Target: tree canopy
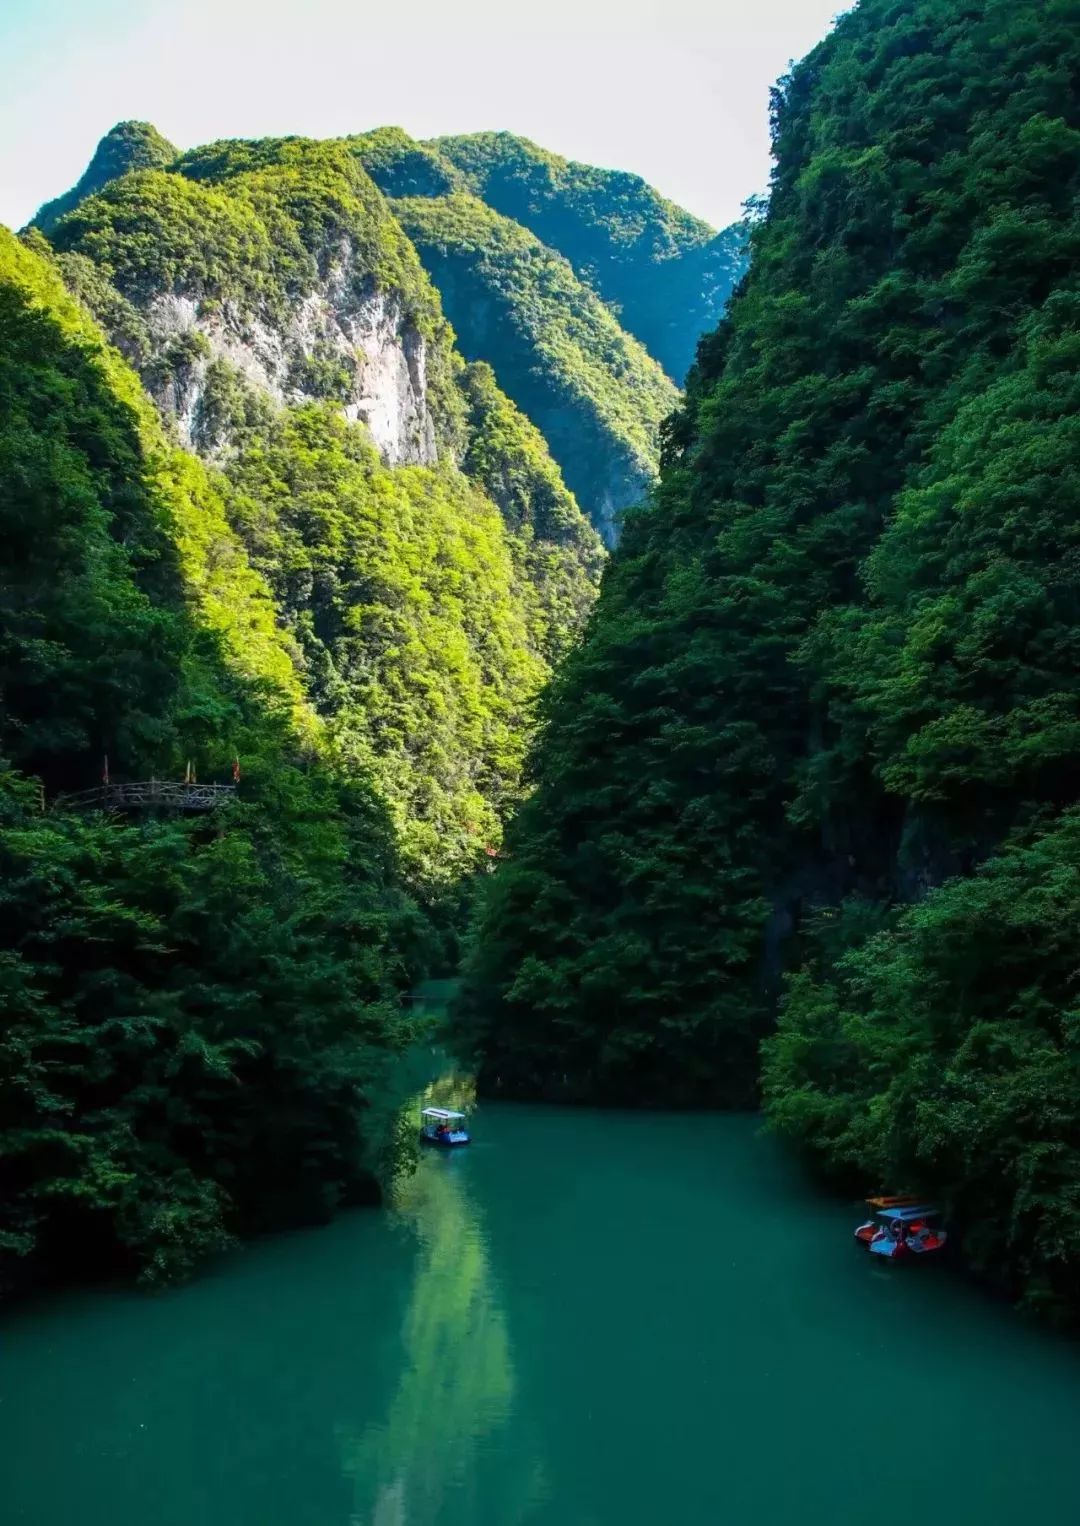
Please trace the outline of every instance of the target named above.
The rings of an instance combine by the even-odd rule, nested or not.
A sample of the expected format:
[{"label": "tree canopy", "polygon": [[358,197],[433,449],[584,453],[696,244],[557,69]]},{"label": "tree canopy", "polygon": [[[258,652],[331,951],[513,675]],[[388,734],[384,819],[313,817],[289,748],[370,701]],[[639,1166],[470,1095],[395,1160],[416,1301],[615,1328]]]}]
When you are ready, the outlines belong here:
[{"label": "tree canopy", "polygon": [[[6,573],[0,595],[0,856],[2,1031],[0,1038],[0,1283],[17,1284],[30,1273],[127,1267],[152,1280],[176,1276],[243,1227],[324,1218],[337,1202],[375,1192],[372,1164],[380,1142],[365,1129],[365,1106],[410,1029],[399,998],[430,955],[431,931],[403,887],[391,825],[369,780],[340,770],[297,682],[288,640],[274,620],[270,592],[229,527],[220,490],[198,463],[169,445],[137,382],[68,295],[51,265],[0,230],[0,462]],[[106,754],[114,777],[178,776],[189,761],[202,778],[225,777],[238,756],[244,773],[237,799],[209,817],[122,817],[67,808],[63,797],[96,781]]]},{"label": "tree canopy", "polygon": [[768,215],[753,233],[751,270],[720,327],[701,344],[683,408],[665,429],[661,483],[652,504],[630,518],[583,647],[568,659],[546,703],[531,797],[519,813],[477,923],[468,1007],[489,1076],[526,1091],[705,1100],[756,1096],[758,1039],[766,1035],[765,1094],[770,1117],[824,1160],[874,1186],[938,1191],[970,1234],[971,1256],[1032,1297],[1072,1305],[1077,1176],[1069,1139],[1070,997],[1055,960],[1075,880],[1077,566],[1073,545],[1080,463],[1076,415],[1080,154],[1080,30],[1074,0],[863,2],[777,87],[772,108],[776,164]]}]

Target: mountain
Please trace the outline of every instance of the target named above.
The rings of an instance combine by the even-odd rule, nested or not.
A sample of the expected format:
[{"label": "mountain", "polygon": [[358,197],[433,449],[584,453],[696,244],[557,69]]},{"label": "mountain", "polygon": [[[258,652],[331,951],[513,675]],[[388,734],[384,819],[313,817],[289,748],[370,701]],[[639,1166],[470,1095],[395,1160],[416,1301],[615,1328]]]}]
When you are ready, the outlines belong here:
[{"label": "mountain", "polygon": [[437,287],[466,356],[490,363],[505,390],[542,431],[570,486],[609,546],[617,540],[622,514],[644,498],[656,476],[659,426],[678,401],[671,379],[682,381],[699,338],[715,321],[745,265],[743,232],[736,228],[719,234],[662,198],[637,177],[570,163],[507,133],[493,133],[419,143],[398,129],[381,129],[348,140],[406,228]]},{"label": "mountain", "polygon": [[773,115],[776,167],[767,219],[754,231],[751,269],[721,325],[701,343],[683,407],[666,429],[662,481],[651,505],[629,517],[585,640],[563,666],[545,705],[528,798],[487,892],[471,955],[468,1008],[489,1079],[519,1092],[656,1101],[752,1103],[761,1074],[770,1121],[848,1183],[936,1193],[967,1235],[967,1258],[1036,1305],[1080,1310],[1080,1167],[1073,979],[1078,888],[1080,556],[1077,320],[1080,316],[1080,31],[1075,0],[864,1],[777,87]]},{"label": "mountain", "polygon": [[[0,1069],[0,1285],[13,1286],[78,1265],[169,1281],[237,1232],[328,1217],[337,1203],[377,1197],[378,1165],[392,1142],[394,1057],[427,1030],[402,1001],[419,976],[452,965],[463,897],[499,844],[503,819],[521,791],[521,766],[537,693],[589,614],[603,551],[540,436],[482,365],[466,368],[429,278],[390,207],[346,146],[292,141],[213,146],[160,168],[130,169],[80,201],[51,230],[0,235],[0,455],[6,576],[0,589],[0,903],[0,971],[8,1061]],[[94,809],[79,797],[102,781],[228,780],[239,767],[237,794],[210,813]]]},{"label": "mountain", "polygon": [[[719,233],[661,196],[638,176],[569,161],[511,133],[501,132],[438,138],[430,145],[459,172],[465,187],[494,210],[530,230],[543,243],[567,257],[578,276],[610,306],[620,322],[656,358],[672,380],[681,385],[693,360],[698,339],[716,324],[745,267],[745,230],[737,224]],[[427,190],[389,194],[441,194]]]},{"label": "mountain", "polygon": [[[326,1218],[338,1202],[371,1199],[381,1135],[370,1109],[395,1054],[412,1035],[400,998],[430,956],[431,930],[404,885],[389,817],[367,778],[341,767],[308,702],[270,592],[229,522],[222,482],[169,440],[137,380],[64,286],[54,262],[0,230],[0,511],[5,549],[0,619],[4,703],[0,718],[0,982],[5,1057],[0,1072],[0,1287],[20,1287],[32,1278],[123,1270],[153,1282],[174,1279],[241,1229]],[[209,814],[83,810],[64,796],[99,781],[106,752],[113,779],[178,778],[191,767],[201,780],[228,779],[233,757],[243,762],[237,798]]]},{"label": "mountain", "polygon": [[[352,153],[424,261],[467,359],[490,364],[501,387],[545,437],[549,448],[584,512],[610,545],[617,539],[621,516],[649,493],[657,475],[660,422],[674,409],[678,396],[671,379],[682,381],[698,338],[712,324],[745,265],[742,229],[719,234],[655,194],[641,179],[565,162],[507,133],[418,143],[398,128],[384,128],[321,145],[322,152]],[[102,143],[76,189],[40,211],[34,225],[54,229],[61,217],[130,169],[154,167],[212,186],[305,151],[304,140],[228,140],[177,155],[151,127],[121,123]],[[368,195],[367,206],[386,243],[387,206]],[[199,197],[189,196],[178,218],[198,216]],[[363,387],[352,401],[363,418]],[[274,379],[279,393],[288,377]]]},{"label": "mountain", "polygon": [[117,124],[100,141],[86,170],[76,185],[67,192],[42,206],[33,220],[33,225],[48,235],[62,217],[87,197],[102,189],[106,184],[131,170],[164,166],[176,158],[177,150],[148,122],[128,121]]},{"label": "mountain", "polygon": [[508,394],[544,435],[568,485],[610,546],[616,540],[622,514],[645,496],[655,475],[659,427],[678,401],[676,390],[639,344],[622,330],[606,306],[576,278],[570,264],[517,224],[502,217],[468,194],[439,198],[409,198],[393,202],[395,212],[435,282],[467,358],[488,362]]},{"label": "mountain", "polygon": [[[286,140],[209,146],[179,159],[174,170],[125,174],[64,218],[52,234],[61,269],[112,329],[177,438],[221,471],[230,521],[273,593],[279,620],[292,639],[303,688],[341,753],[375,778],[394,819],[406,864],[424,886],[449,885],[499,836],[501,815],[516,791],[531,699],[592,603],[600,548],[538,437],[517,439],[537,470],[506,514],[456,462],[491,438],[491,416],[462,391],[463,364],[435,290],[387,203],[345,145]],[[545,512],[553,489],[560,512]],[[531,511],[533,489],[545,503]]]}]

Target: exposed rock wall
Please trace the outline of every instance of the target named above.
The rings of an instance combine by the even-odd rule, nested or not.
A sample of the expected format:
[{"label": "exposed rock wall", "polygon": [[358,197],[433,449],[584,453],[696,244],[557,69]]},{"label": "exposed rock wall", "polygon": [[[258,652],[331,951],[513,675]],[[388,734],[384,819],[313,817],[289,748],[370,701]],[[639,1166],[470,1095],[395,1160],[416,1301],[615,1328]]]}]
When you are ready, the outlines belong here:
[{"label": "exposed rock wall", "polygon": [[164,415],[174,422],[181,443],[210,456],[222,443],[209,427],[203,405],[210,363],[222,360],[279,404],[318,397],[338,400],[348,418],[364,422],[386,465],[435,463],[437,455],[436,433],[428,402],[426,342],[406,314],[398,293],[380,290],[369,277],[358,282],[351,277],[351,251],[344,245],[324,281],[292,306],[285,321],[245,311],[229,301],[211,304],[184,293],[157,294],[142,308],[150,334],[151,355],[142,368],[145,383]]}]

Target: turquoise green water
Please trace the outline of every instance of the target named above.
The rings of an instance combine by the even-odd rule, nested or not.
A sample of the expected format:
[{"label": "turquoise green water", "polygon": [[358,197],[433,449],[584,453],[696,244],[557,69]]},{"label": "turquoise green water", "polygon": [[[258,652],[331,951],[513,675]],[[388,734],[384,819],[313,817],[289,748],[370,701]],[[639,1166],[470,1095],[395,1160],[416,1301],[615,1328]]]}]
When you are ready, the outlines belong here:
[{"label": "turquoise green water", "polygon": [[816,1194],[750,1118],[605,1114],[501,1105],[481,1108],[469,1152],[425,1157],[388,1214],[356,1211],[324,1230],[269,1239],[224,1259],[192,1286],[159,1296],[101,1292],[60,1296],[9,1314],[0,1327],[0,1508],[5,1526],[507,1526],[666,1526],[689,1521],[747,1526],[899,1526],[929,1512],[955,1526],[1016,1526],[1032,1514],[1061,1523],[1080,1520],[1080,1359],[1074,1346],[1037,1331],[938,1266],[877,1266],[850,1241],[855,1209]]}]

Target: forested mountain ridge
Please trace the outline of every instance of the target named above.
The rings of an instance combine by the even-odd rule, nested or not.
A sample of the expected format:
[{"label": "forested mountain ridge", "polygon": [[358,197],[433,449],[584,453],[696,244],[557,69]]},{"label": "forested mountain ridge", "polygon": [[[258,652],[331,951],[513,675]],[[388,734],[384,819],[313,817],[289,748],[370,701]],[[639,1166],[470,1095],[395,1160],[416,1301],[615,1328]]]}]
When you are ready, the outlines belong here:
[{"label": "forested mountain ridge", "polygon": [[1075,544],[1080,470],[1077,400],[1080,243],[1080,9],[1074,1],[864,0],[779,87],[774,102],[775,173],[768,217],[754,232],[751,271],[722,325],[701,345],[683,409],[667,428],[662,483],[652,506],[630,517],[584,645],[568,659],[546,703],[532,795],[520,812],[479,921],[471,964],[469,1009],[490,1079],[521,1090],[656,1100],[750,1100],[757,1086],[759,1041],[781,1020],[765,1045],[764,1096],[773,1123],[854,1181],[938,1192],[967,1234],[967,1256],[1033,1301],[1080,1308],[1076,1051],[1071,971],[1079,872],[1075,828],[1079,601]]},{"label": "forested mountain ridge", "polygon": [[116,124],[100,141],[86,170],[74,187],[67,192],[42,206],[33,219],[33,225],[48,234],[62,216],[73,209],[84,199],[100,190],[111,181],[131,170],[164,166],[176,158],[177,150],[148,122],[128,121]]},{"label": "forested mountain ridge", "polygon": [[612,307],[622,325],[640,341],[678,385],[682,385],[700,337],[714,326],[745,267],[745,229],[737,224],[718,232],[661,196],[639,176],[569,161],[511,133],[499,132],[439,138],[430,145],[455,167],[467,188],[496,211],[529,229],[545,244],[567,257],[578,276]]},{"label": "forested mountain ridge", "polygon": [[742,229],[717,233],[659,196],[638,177],[570,163],[506,133],[416,142],[398,129],[381,129],[348,141],[388,197],[434,279],[467,356],[490,363],[505,390],[541,430],[573,491],[610,546],[617,538],[623,512],[644,499],[656,474],[659,425],[678,400],[670,380],[682,381],[698,339],[717,318],[745,264]]},{"label": "forested mountain ridge", "polygon": [[[639,178],[572,164],[505,133],[418,143],[399,129],[386,128],[320,144],[301,139],[224,141],[179,155],[147,124],[121,124],[105,137],[77,188],[41,210],[34,223],[51,233],[65,212],[78,214],[61,238],[77,248],[82,202],[101,191],[114,203],[113,240],[125,197],[139,197],[132,185],[106,187],[132,168],[163,168],[205,186],[205,194],[184,193],[171,180],[173,242],[181,225],[208,219],[216,232],[202,242],[232,248],[238,283],[265,302],[282,278],[296,275],[284,250],[271,270],[276,229],[266,224],[258,234],[216,203],[214,193],[233,180],[246,199],[244,217],[258,210],[258,176],[282,181],[289,165],[319,155],[348,181],[343,159],[350,155],[390,202],[375,196],[363,175],[344,191],[374,230],[383,255],[397,268],[398,288],[418,300],[413,326],[426,346],[435,408],[455,401],[438,365],[447,345],[425,322],[430,309],[413,271],[406,273],[408,239],[395,240],[393,227],[405,222],[439,289],[466,357],[489,364],[516,405],[537,425],[587,516],[611,544],[624,511],[641,501],[656,480],[659,424],[678,401],[669,377],[681,382],[699,336],[715,319],[745,263],[740,228],[718,234],[657,195]],[[398,460],[429,459],[435,446],[422,410],[394,408],[388,420],[373,411],[364,381],[377,374],[399,315],[372,310],[343,337],[338,323],[296,306],[284,333],[255,332],[233,359],[256,368],[278,394],[315,385],[340,391],[351,339],[376,353],[356,371],[358,388],[343,402],[368,423],[382,449],[388,436],[400,436]],[[160,293],[151,327],[186,326],[188,317]],[[221,349],[221,324],[198,324],[213,347]],[[94,255],[98,263],[111,257],[98,228]],[[451,427],[442,440],[454,452],[461,446]],[[173,408],[182,423],[192,425],[182,406]]]},{"label": "forested mountain ridge", "polygon": [[498,215],[468,193],[439,198],[417,197],[394,201],[395,211],[431,273],[469,358],[488,362],[509,395],[542,432],[569,485],[610,547],[618,537],[622,514],[646,496],[656,470],[659,427],[677,403],[678,392],[636,340],[625,333],[602,302],[576,278],[570,265],[519,225]]}]

